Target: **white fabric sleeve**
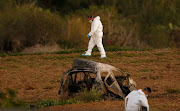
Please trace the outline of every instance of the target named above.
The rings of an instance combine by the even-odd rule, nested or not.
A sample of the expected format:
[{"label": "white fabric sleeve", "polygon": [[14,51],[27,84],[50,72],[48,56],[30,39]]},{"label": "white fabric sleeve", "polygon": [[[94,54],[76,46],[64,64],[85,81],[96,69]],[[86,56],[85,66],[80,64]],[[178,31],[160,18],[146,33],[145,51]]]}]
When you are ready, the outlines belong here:
[{"label": "white fabric sleeve", "polygon": [[89,32],[89,36],[92,36],[94,34],[98,27],[99,22],[100,21],[97,20],[93,21],[90,33]]},{"label": "white fabric sleeve", "polygon": [[149,107],[147,98],[144,96],[140,96],[140,98],[141,106],[146,107],[147,107],[147,111],[149,111]]},{"label": "white fabric sleeve", "polygon": [[125,110],[126,110],[128,97],[127,95],[125,98]]}]

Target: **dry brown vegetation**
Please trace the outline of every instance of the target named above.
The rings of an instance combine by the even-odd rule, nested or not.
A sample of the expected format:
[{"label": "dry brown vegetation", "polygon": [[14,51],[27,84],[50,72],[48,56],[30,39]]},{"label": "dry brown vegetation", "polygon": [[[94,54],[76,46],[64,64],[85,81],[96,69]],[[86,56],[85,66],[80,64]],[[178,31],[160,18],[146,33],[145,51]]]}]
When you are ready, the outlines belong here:
[{"label": "dry brown vegetation", "polygon": [[[100,54],[97,52],[93,53],[91,57],[82,57],[80,53],[64,54],[50,54],[32,55],[28,55],[10,56],[0,57],[0,91],[4,91],[8,88],[15,90],[19,99],[23,101],[30,102],[35,102],[40,101],[44,99],[59,99],[58,92],[62,74],[66,71],[70,69],[72,63],[75,58],[82,58],[95,61],[109,64],[121,69],[121,70],[125,72],[129,72],[137,84],[137,89],[142,88],[148,86],[152,88],[152,94],[149,98],[150,110],[180,110],[180,88],[179,84],[180,76],[180,49],[157,49],[159,50],[141,51],[127,51],[111,52],[107,52],[107,59],[100,59]],[[47,108],[53,110],[89,110],[93,111],[104,110],[124,110],[124,101],[102,101],[100,102],[80,103],[76,104],[60,106],[52,107]]]},{"label": "dry brown vegetation", "polygon": [[63,1],[55,0],[0,0],[0,53],[13,53],[26,52],[31,53],[29,49],[35,49],[38,45],[42,45],[42,47],[51,47],[57,45],[62,49],[82,49],[86,48],[89,40],[86,36],[90,31],[90,24],[88,21],[87,16],[91,14],[100,16],[103,26],[103,44],[108,47],[110,46],[134,48],[180,48],[180,23],[179,21],[180,17],[179,12],[180,14],[180,0],[156,0],[158,1],[151,0],[147,1],[145,0],[141,1],[127,0],[115,0],[111,1],[103,0],[99,1],[95,0],[80,0],[76,1],[62,0]]}]

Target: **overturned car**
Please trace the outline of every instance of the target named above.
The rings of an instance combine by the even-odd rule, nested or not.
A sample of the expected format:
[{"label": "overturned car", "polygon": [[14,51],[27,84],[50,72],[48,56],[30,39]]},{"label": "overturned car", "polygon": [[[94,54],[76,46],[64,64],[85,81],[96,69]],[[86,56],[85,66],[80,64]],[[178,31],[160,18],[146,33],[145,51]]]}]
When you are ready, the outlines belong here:
[{"label": "overturned car", "polygon": [[126,95],[128,95],[131,91],[136,89],[136,84],[131,78],[129,74],[126,74],[119,69],[110,65],[102,63],[92,61],[83,59],[75,59],[72,65],[72,69],[69,70],[63,74],[60,86],[59,93],[60,97],[66,96],[70,96],[75,93],[79,92],[83,88],[87,88],[87,90],[92,90],[90,89],[95,88],[103,91],[104,95],[111,97],[121,98],[124,99]]}]

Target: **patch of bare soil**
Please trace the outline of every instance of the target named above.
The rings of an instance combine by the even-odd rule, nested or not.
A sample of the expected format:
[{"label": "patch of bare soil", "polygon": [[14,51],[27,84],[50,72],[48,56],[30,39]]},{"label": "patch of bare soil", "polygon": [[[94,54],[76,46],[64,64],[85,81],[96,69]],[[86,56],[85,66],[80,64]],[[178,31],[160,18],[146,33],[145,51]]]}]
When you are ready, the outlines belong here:
[{"label": "patch of bare soil", "polygon": [[[80,53],[68,54],[50,54],[34,55],[12,56],[0,57],[0,91],[6,92],[5,91],[7,88],[14,89],[17,93],[18,98],[23,101],[32,102],[39,101],[45,99],[59,99],[58,92],[62,74],[66,71],[70,69],[72,63],[75,58],[82,58],[95,61],[109,64],[114,66],[122,70],[122,71],[130,73],[132,77],[137,84],[137,89],[146,87],[147,86],[151,87],[152,93],[150,97],[148,98],[151,111],[152,110],[180,110],[180,49],[162,49],[161,50],[141,51],[127,51],[111,52],[107,52],[107,58],[103,59],[100,59],[99,52],[93,53],[91,57],[82,57]],[[88,103],[81,103],[61,106],[49,107],[42,110],[85,110],[92,111],[107,110],[105,111],[114,110],[124,110],[124,101],[109,101],[94,102]]]},{"label": "patch of bare soil", "polygon": [[[49,107],[46,109],[45,110],[51,110],[55,111],[53,110],[69,111],[103,111],[101,110],[106,111],[123,111],[124,109],[123,110],[124,101],[100,101],[102,102],[98,102],[84,103],[80,103],[68,105],[60,106],[53,107]],[[45,109],[41,109],[43,110]]]}]

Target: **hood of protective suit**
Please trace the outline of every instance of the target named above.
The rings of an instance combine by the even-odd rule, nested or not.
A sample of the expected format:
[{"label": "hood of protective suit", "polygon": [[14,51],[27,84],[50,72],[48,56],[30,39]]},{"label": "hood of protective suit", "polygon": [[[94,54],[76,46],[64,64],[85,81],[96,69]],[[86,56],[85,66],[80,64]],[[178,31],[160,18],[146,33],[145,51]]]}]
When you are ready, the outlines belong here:
[{"label": "hood of protective suit", "polygon": [[97,20],[95,19],[100,20],[100,17],[98,16],[93,19],[95,20]]}]

